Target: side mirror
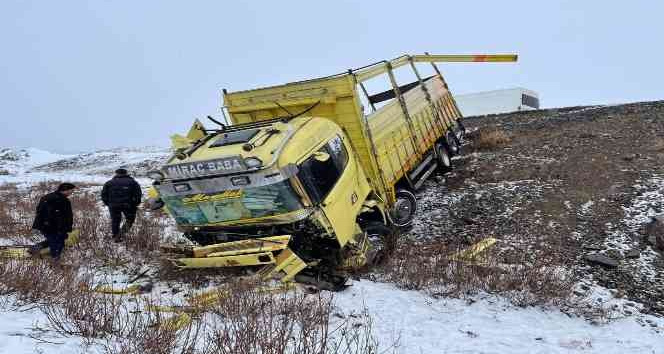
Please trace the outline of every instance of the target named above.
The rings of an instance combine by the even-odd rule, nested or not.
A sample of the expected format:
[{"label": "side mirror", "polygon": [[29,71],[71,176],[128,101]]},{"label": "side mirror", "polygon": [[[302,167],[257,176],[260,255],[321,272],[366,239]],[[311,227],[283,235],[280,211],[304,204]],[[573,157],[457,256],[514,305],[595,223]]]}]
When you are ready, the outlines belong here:
[{"label": "side mirror", "polygon": [[327,153],[322,151],[318,151],[313,154],[314,159],[320,162],[325,162],[329,160],[330,159],[330,155]]}]

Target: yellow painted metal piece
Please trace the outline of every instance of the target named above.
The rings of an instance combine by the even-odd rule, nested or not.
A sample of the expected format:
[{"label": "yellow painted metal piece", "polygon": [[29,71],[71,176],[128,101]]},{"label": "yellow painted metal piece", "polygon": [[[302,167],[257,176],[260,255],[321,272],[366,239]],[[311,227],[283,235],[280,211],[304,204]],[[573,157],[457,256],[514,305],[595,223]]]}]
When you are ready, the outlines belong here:
[{"label": "yellow painted metal piece", "polygon": [[184,149],[192,145],[193,141],[179,134],[175,134],[170,136],[172,147],[177,150],[180,149]]},{"label": "yellow painted metal piece", "polygon": [[193,257],[216,257],[238,255],[250,253],[270,252],[280,250],[286,248],[290,239],[291,235],[283,235],[281,236],[275,236],[253,239],[235,241],[216,244],[200,247],[193,247]]},{"label": "yellow painted metal piece", "polygon": [[93,291],[99,293],[116,295],[131,294],[136,294],[140,292],[140,285],[131,285],[127,287],[123,288],[115,288],[109,285],[99,285],[93,289]]},{"label": "yellow painted metal piece", "polygon": [[478,55],[413,55],[412,57],[414,62],[485,62],[516,62],[518,59],[518,55],[514,54],[499,54],[483,55]]},{"label": "yellow painted metal piece", "polygon": [[246,254],[230,256],[220,257],[190,258],[179,258],[171,260],[176,267],[181,269],[200,268],[230,267],[243,266],[263,265],[268,264],[275,263],[275,258],[271,252],[262,252],[260,253]]},{"label": "yellow painted metal piece", "polygon": [[165,328],[175,331],[179,330],[184,328],[190,324],[192,320],[190,315],[185,312],[182,312],[170,318],[165,320],[161,325]]},{"label": "yellow painted metal piece", "polygon": [[[427,54],[425,55],[412,55],[414,56],[404,55],[396,58],[389,61],[393,69],[400,67],[409,63],[409,58],[412,58],[416,62],[429,62],[433,63],[440,62],[514,62],[518,59],[517,55],[511,54],[485,55],[431,55]],[[385,62],[380,62],[362,69],[356,70],[352,73],[356,75],[358,82],[362,82],[383,74],[387,72],[387,61]]]},{"label": "yellow painted metal piece", "polygon": [[[27,247],[8,247],[0,249],[0,258],[6,258],[23,259],[32,257],[32,255],[28,252],[29,248]],[[65,241],[65,247],[70,247],[78,243],[79,240],[80,230],[76,229],[68,234],[68,237]],[[45,248],[40,250],[40,256],[46,256],[50,253],[49,248]]]},{"label": "yellow painted metal piece", "polygon": [[474,244],[467,248],[456,253],[452,255],[449,259],[455,261],[470,262],[474,262],[478,256],[487,250],[498,241],[494,238],[488,237]]},{"label": "yellow painted metal piece", "polygon": [[[188,308],[205,308],[214,305],[229,294],[228,290],[222,289],[214,289],[191,297],[188,301]],[[255,289],[259,293],[277,293],[289,291],[295,289],[295,284],[292,282],[282,282],[276,284],[261,286]],[[170,308],[166,309],[170,311]]]},{"label": "yellow painted metal piece", "polygon": [[17,259],[28,258],[31,256],[30,255],[25,247],[10,247],[6,248],[0,249],[0,258],[10,258]]},{"label": "yellow painted metal piece", "polygon": [[186,136],[187,139],[194,141],[204,137],[206,134],[205,129],[202,123],[197,119],[196,119],[192,125],[189,131]]},{"label": "yellow painted metal piece", "polygon": [[297,273],[306,268],[307,264],[289,249],[285,249],[277,256],[275,264],[265,267],[259,271],[259,276],[265,280],[276,278],[283,282],[287,282],[293,279]]}]

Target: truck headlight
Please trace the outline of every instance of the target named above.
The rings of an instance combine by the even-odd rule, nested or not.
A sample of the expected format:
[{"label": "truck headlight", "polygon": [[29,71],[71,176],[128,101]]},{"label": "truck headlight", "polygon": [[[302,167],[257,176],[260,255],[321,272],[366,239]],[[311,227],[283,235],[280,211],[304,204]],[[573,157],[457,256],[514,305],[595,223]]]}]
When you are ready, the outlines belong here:
[{"label": "truck headlight", "polygon": [[163,173],[161,171],[157,170],[152,170],[147,173],[147,176],[153,180],[158,181],[162,181],[165,177]]},{"label": "truck headlight", "polygon": [[249,157],[249,158],[244,159],[245,165],[249,168],[257,168],[262,166],[263,164],[262,160],[258,159],[260,158],[253,157]]}]

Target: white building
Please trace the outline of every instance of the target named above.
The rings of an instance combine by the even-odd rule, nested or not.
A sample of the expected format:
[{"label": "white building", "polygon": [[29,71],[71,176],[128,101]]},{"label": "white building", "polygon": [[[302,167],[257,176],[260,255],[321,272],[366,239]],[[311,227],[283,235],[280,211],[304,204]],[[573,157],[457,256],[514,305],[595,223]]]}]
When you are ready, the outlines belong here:
[{"label": "white building", "polygon": [[539,109],[539,96],[536,92],[522,88],[513,88],[511,89],[505,89],[481,92],[468,94],[456,95],[454,97],[463,116],[472,116],[492,114],[506,113],[518,111]]}]

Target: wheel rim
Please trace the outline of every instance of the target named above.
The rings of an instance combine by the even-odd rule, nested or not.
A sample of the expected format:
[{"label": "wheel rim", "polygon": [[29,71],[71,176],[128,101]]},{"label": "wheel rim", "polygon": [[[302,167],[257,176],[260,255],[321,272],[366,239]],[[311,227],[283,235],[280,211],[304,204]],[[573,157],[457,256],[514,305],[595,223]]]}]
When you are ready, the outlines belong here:
[{"label": "wheel rim", "polygon": [[404,198],[401,198],[396,201],[394,208],[395,221],[399,225],[406,224],[409,220],[413,212],[413,206],[412,202]]},{"label": "wheel rim", "polygon": [[456,153],[458,150],[458,146],[455,140],[453,139],[452,139],[449,144],[450,146],[450,150],[454,153]]},{"label": "wheel rim", "polygon": [[451,161],[448,154],[442,146],[440,146],[438,150],[438,152],[440,159],[441,163],[446,167],[450,167],[451,165]]}]

